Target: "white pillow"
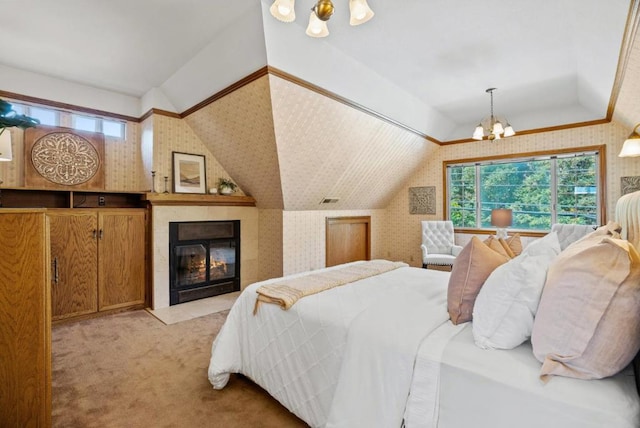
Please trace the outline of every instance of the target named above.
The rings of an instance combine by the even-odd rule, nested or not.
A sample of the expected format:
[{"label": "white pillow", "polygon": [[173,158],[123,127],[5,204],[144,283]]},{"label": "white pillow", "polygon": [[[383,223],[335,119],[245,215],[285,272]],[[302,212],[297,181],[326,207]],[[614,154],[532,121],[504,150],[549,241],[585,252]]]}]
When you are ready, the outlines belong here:
[{"label": "white pillow", "polygon": [[527,246],[520,255],[495,269],[481,288],[474,305],[472,330],[476,344],[483,349],[513,349],[530,338],[536,313],[546,278],[547,271],[551,262],[561,251],[557,233],[553,232],[544,237],[536,240]]}]

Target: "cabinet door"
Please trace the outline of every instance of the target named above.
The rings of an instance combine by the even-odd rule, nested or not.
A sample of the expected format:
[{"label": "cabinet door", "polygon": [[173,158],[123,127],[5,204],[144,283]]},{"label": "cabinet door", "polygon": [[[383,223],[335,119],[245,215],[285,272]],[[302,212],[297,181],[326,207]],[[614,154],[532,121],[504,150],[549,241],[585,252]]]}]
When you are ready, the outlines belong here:
[{"label": "cabinet door", "polygon": [[52,301],[52,319],[57,320],[79,315],[97,312],[97,216],[93,211],[64,211],[49,213],[52,269],[51,279]]},{"label": "cabinet door", "polygon": [[49,252],[46,217],[44,212],[22,212],[4,208],[0,213],[0,402],[0,425],[4,427],[51,427],[51,337],[49,283]]},{"label": "cabinet door", "polygon": [[99,310],[113,309],[145,303],[145,277],[146,223],[144,210],[113,210],[99,213],[99,253],[98,257],[99,273],[98,293],[99,297]]}]

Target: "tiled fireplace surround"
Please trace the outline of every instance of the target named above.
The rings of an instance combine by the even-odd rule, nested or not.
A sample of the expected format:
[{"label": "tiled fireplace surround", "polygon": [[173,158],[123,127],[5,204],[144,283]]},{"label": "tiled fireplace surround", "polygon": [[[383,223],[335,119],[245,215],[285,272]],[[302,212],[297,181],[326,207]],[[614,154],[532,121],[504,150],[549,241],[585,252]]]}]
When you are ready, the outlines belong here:
[{"label": "tiled fireplace surround", "polygon": [[240,253],[241,267],[241,289],[258,280],[258,234],[259,216],[258,209],[254,207],[220,206],[192,206],[173,205],[169,206],[152,206],[152,242],[153,253],[152,310],[169,307],[169,223],[184,221],[239,220],[240,220],[241,238],[241,249]]}]

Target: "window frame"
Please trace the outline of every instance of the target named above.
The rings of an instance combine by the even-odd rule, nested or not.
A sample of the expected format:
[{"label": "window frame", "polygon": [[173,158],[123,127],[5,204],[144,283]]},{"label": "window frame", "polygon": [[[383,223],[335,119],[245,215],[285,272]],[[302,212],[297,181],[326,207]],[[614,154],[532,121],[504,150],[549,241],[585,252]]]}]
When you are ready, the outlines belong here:
[{"label": "window frame", "polygon": [[[32,115],[31,109],[36,109],[53,112],[56,124],[46,126],[67,127],[79,131],[84,132],[103,133],[105,137],[126,142],[127,140],[127,133],[128,121],[121,118],[97,115],[89,112],[67,110],[34,103],[19,100],[15,101],[11,101],[13,108],[18,107],[22,110],[22,114],[29,116]],[[75,128],[76,117],[78,117],[95,120],[95,130],[91,131]],[[104,121],[119,124],[121,132],[120,136],[108,134],[104,134]],[[63,126],[63,116],[70,125],[71,126]]]},{"label": "window frame", "polygon": [[[443,217],[448,220],[450,218],[449,205],[449,192],[450,184],[447,169],[450,165],[469,164],[478,164],[513,160],[513,162],[538,157],[547,157],[560,156],[590,152],[597,152],[598,156],[597,166],[598,170],[598,205],[597,214],[601,224],[607,224],[606,205],[607,196],[606,176],[606,145],[577,147],[540,151],[508,154],[483,157],[448,160],[443,161],[442,171],[443,177]],[[482,234],[491,234],[495,233],[495,229],[472,228],[456,227],[455,231],[459,233]],[[518,230],[518,233],[523,236],[539,237],[545,235],[549,231]],[[476,204],[476,215],[478,211]],[[476,181],[480,179],[476,176]]]}]

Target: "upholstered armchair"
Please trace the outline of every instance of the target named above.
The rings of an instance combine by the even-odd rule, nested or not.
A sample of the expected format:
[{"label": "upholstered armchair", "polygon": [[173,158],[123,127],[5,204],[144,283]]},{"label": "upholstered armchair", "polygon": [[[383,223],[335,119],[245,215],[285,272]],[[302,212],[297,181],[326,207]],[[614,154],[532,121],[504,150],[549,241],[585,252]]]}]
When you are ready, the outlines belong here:
[{"label": "upholstered armchair", "polygon": [[561,250],[563,250],[572,243],[580,239],[595,230],[593,226],[588,225],[562,224],[556,223],[552,225],[551,232],[557,232],[560,244]]},{"label": "upholstered armchair", "polygon": [[455,259],[462,249],[462,246],[455,245],[453,223],[450,221],[422,221],[422,243],[421,248],[422,252],[423,268],[427,268],[431,265],[444,266],[452,266]]}]

